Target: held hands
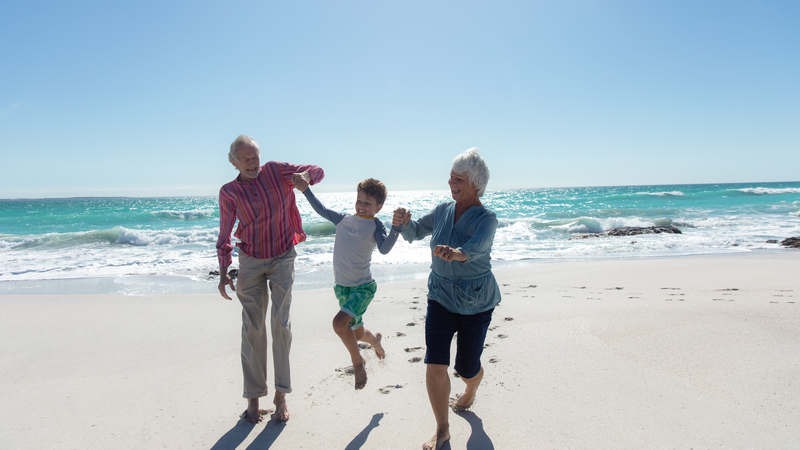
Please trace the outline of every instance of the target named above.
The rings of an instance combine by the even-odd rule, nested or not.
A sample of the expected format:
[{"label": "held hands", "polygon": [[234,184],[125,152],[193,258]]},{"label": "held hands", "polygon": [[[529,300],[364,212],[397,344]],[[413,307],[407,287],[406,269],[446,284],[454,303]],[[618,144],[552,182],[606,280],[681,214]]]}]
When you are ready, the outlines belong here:
[{"label": "held hands", "polygon": [[311,182],[311,178],[308,172],[306,171],[299,173],[294,173],[292,176],[292,182],[295,188],[299,190],[300,192],[304,192],[308,187]]},{"label": "held hands", "polygon": [[438,256],[442,259],[449,262],[454,261],[462,262],[467,261],[467,256],[460,251],[451,247],[444,245],[438,245],[434,248],[433,255],[434,257]]},{"label": "held hands", "polygon": [[392,226],[399,226],[403,225],[404,226],[409,223],[411,217],[411,213],[406,208],[398,207],[394,212],[392,222]]}]

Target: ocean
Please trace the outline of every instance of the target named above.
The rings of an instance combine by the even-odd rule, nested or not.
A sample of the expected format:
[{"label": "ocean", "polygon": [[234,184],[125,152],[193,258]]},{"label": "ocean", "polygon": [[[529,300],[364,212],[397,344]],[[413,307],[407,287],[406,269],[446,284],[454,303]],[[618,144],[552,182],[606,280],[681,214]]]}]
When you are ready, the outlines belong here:
[{"label": "ocean", "polygon": [[[528,189],[487,191],[482,202],[500,219],[492,251],[493,264],[497,268],[570,260],[614,258],[643,258],[742,252],[757,250],[790,251],[770,241],[800,235],[800,182],[758,183]],[[130,295],[217,293],[217,279],[208,273],[218,269],[215,246],[219,229],[216,197],[178,197],[174,198],[87,198],[0,200],[0,294],[62,294],[118,293]],[[333,280],[331,264],[335,227],[314,213],[302,195],[297,198],[308,239],[297,246],[296,289],[331,287]],[[400,239],[388,256],[374,252],[372,264],[373,274],[379,283],[427,278],[430,256],[427,240],[410,244]],[[388,224],[394,207],[405,206],[417,217],[449,197],[448,191],[391,192],[378,217]],[[578,239],[569,238],[626,226],[644,227],[671,224],[683,233]],[[356,192],[317,194],[324,204],[339,211],[353,211]]]}]

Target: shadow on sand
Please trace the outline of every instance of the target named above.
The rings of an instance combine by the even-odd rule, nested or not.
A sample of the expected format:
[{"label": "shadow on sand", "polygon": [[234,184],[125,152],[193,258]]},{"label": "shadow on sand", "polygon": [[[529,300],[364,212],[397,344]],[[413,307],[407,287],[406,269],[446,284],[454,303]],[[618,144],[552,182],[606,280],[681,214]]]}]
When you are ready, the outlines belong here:
[{"label": "shadow on sand", "polygon": [[372,418],[370,422],[347,446],[344,450],[358,450],[365,444],[370,433],[373,429],[379,426],[379,422],[383,417],[385,413],[376,413]]},{"label": "shadow on sand", "polygon": [[[219,439],[210,450],[235,450],[247,437],[256,425],[248,422],[244,419],[240,419],[235,426]],[[248,450],[265,449],[269,449],[283,431],[286,425],[271,420],[266,423],[265,427],[247,448]]]},{"label": "shadow on sand", "polygon": [[491,440],[484,430],[482,421],[473,411],[462,411],[455,414],[465,419],[471,427],[472,431],[466,445],[466,450],[494,450],[494,446]]}]

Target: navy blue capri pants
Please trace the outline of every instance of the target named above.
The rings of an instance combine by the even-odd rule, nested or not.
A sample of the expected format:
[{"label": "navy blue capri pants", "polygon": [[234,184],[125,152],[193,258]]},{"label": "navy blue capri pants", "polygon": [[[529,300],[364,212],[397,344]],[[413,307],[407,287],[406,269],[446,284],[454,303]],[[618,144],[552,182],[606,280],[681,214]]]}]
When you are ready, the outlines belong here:
[{"label": "navy blue capri pants", "polygon": [[469,379],[477,376],[480,371],[481,365],[480,361],[487,332],[491,319],[493,309],[473,315],[464,315],[450,312],[434,300],[428,299],[428,304],[425,328],[426,353],[424,363],[450,366],[450,349],[453,337],[457,332],[455,371],[463,378]]}]

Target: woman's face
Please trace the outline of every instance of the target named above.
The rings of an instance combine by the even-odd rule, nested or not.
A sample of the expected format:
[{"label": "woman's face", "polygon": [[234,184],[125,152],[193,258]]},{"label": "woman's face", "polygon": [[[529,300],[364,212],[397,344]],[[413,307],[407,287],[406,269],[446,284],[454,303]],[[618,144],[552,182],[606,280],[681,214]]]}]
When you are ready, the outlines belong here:
[{"label": "woman's face", "polygon": [[458,174],[451,170],[449,181],[448,181],[451,191],[452,198],[457,202],[467,202],[478,201],[477,192],[475,187],[468,179],[467,175],[463,174]]}]

